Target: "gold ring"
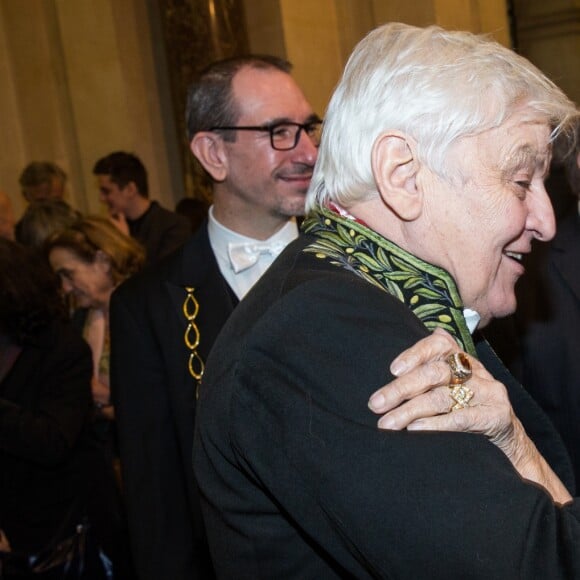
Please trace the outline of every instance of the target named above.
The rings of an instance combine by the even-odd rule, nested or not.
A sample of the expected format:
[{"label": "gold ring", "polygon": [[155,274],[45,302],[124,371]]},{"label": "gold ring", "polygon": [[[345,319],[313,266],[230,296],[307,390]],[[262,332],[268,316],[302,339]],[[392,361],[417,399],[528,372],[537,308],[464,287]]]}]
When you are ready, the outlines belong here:
[{"label": "gold ring", "polygon": [[450,382],[450,386],[459,385],[468,381],[472,375],[472,368],[468,356],[462,352],[458,352],[449,355],[446,359],[451,371]]},{"label": "gold ring", "polygon": [[460,384],[454,386],[450,385],[450,396],[453,402],[450,411],[462,409],[468,407],[470,402],[474,395],[473,391],[465,384]]}]

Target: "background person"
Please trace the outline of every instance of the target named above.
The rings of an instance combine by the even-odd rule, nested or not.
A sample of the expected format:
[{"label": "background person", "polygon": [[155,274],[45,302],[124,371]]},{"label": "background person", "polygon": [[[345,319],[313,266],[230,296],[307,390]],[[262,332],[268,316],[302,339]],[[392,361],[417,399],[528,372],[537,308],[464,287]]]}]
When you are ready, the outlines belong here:
[{"label": "background person", "polygon": [[98,160],[92,171],[97,177],[101,201],[107,205],[112,220],[122,232],[131,236],[145,247],[147,264],[152,264],[172,252],[188,239],[191,232],[190,224],[184,217],[164,208],[157,202],[149,199],[148,179],[146,169],[138,157],[130,153],[119,151],[110,154]]},{"label": "background person", "polygon": [[20,243],[38,252],[43,252],[44,243],[50,236],[56,232],[67,228],[73,224],[81,218],[81,214],[69,206],[65,201],[56,199],[49,199],[36,202],[28,206],[18,224],[15,234],[16,240]]},{"label": "background person", "polygon": [[[119,485],[121,475],[119,452],[114,423],[115,410],[111,401],[110,380],[110,350],[109,307],[111,294],[118,285],[139,270],[144,262],[144,250],[134,239],[121,233],[108,219],[96,216],[87,216],[67,228],[52,235],[46,242],[44,248],[53,271],[60,277],[63,292],[71,297],[77,309],[74,314],[74,321],[82,330],[82,334],[91,349],[93,364],[91,387],[96,419],[93,428],[107,454],[109,465],[103,467],[103,472],[113,468]],[[120,489],[111,489],[102,501],[109,506],[116,523],[108,540],[114,544],[120,561],[126,568],[125,573],[132,577],[133,567],[130,551],[124,501]]]},{"label": "background person", "polygon": [[213,181],[213,204],[207,220],[180,250],[158,266],[129,280],[114,293],[111,303],[111,379],[117,414],[133,550],[141,580],[211,578],[212,576],[191,462],[196,395],[206,358],[221,327],[247,291],[269,267],[282,248],[299,234],[293,216],[303,213],[305,196],[316,159],[320,122],[290,73],[290,63],[271,56],[248,56],[213,63],[190,88],[188,99],[188,131],[192,151]]},{"label": "background person", "polygon": [[176,204],[175,212],[186,217],[190,220],[192,232],[195,232],[207,218],[209,206],[206,202],[199,199],[184,197]]},{"label": "background person", "polygon": [[62,200],[64,196],[67,177],[66,173],[57,164],[47,161],[33,161],[24,168],[19,178],[19,181],[23,197],[30,203],[43,200],[51,199]]},{"label": "background person", "polygon": [[94,374],[92,381],[93,400],[101,417],[108,420],[114,420],[114,410],[111,403],[110,394],[109,360],[110,356],[109,306],[112,293],[119,284],[134,274],[142,267],[144,260],[144,250],[135,240],[123,234],[105,218],[94,216],[88,216],[77,221],[65,229],[55,232],[46,242],[44,248],[53,271],[60,277],[64,294],[73,296],[75,306],[81,311],[76,313],[77,318],[82,320],[82,332],[93,353]]},{"label": "background person", "polygon": [[[533,65],[495,42],[469,34],[392,23],[372,31],[355,49],[328,108],[319,156],[307,199],[304,235],[290,245],[241,303],[225,325],[209,356],[197,406],[193,462],[211,551],[219,578],[387,577],[392,578],[568,578],[580,576],[580,510],[559,476],[573,489],[569,460],[551,423],[473,330],[515,310],[514,284],[524,271],[519,259],[535,239],[547,241],[555,234],[554,216],[543,182],[549,165],[552,136],[579,118],[575,106]],[[474,368],[467,386],[451,390],[448,365],[445,382],[406,403],[401,411],[416,414],[407,429],[377,428],[376,417],[367,407],[370,395],[391,379],[388,367],[396,356],[438,327],[449,331]],[[429,430],[430,418],[446,425],[439,432]],[[370,402],[376,410],[382,406],[378,395]],[[502,404],[488,405],[498,396]]]},{"label": "background person", "polygon": [[[10,548],[10,556],[2,555],[4,578],[65,578],[67,568],[83,564],[79,578],[105,578],[106,561],[98,558],[93,539],[104,549],[108,559],[113,561],[115,578],[124,579],[123,564],[119,559],[117,538],[110,531],[117,524],[111,518],[110,506],[102,502],[107,481],[102,472],[104,457],[103,450],[94,439],[91,428],[91,395],[90,386],[92,367],[90,349],[70,324],[58,291],[57,281],[41,256],[13,242],[0,239],[0,424],[0,528],[5,532],[3,549]],[[56,546],[80,534],[78,527],[89,522],[89,538],[83,533],[84,555],[77,550],[63,552],[74,558],[74,562],[63,561],[63,553]],[[35,565],[51,565],[44,575],[24,565],[30,557],[35,557]]]}]

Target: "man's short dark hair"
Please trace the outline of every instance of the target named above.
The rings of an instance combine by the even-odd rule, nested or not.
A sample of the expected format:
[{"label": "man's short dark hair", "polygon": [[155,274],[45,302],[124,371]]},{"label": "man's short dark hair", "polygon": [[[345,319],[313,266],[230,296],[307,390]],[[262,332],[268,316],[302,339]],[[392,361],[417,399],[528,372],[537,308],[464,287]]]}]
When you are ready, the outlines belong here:
[{"label": "man's short dark hair", "polygon": [[[246,68],[265,70],[271,69],[290,74],[292,67],[291,63],[284,59],[269,55],[246,55],[217,61],[211,64],[202,71],[198,79],[191,84],[188,93],[186,113],[186,122],[189,141],[197,132],[206,131],[215,126],[234,126],[239,116],[239,112],[233,99],[231,87],[233,78],[241,69]],[[235,140],[235,132],[223,138]]]},{"label": "man's short dark hair", "polygon": [[121,189],[125,187],[131,182],[135,183],[137,189],[142,197],[148,198],[148,185],[147,172],[142,162],[136,155],[118,150],[98,160],[93,169],[93,174],[98,175],[108,175],[112,182],[116,184]]}]

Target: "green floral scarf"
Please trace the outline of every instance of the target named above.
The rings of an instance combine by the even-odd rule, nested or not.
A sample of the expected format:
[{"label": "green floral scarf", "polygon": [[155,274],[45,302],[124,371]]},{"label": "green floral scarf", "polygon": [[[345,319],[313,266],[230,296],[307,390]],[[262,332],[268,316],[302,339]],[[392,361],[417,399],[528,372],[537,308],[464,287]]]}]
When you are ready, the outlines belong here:
[{"label": "green floral scarf", "polygon": [[309,213],[301,227],[304,232],[316,236],[316,240],[302,251],[314,254],[317,258],[329,260],[331,264],[348,269],[362,278],[394,296],[409,307],[430,331],[440,327],[452,334],[462,348],[471,355],[476,356],[475,347],[463,314],[464,307],[455,283],[447,272],[412,255],[359,222],[340,215],[333,211],[324,209]]}]

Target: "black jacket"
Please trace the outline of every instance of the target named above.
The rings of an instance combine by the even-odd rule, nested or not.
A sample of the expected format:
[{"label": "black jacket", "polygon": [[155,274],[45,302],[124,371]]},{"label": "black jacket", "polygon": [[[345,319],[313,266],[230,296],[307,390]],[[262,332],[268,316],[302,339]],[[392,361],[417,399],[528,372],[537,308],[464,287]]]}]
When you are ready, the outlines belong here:
[{"label": "black jacket", "polygon": [[88,510],[90,474],[92,467],[88,458],[91,445],[90,427],[92,403],[90,384],[92,372],[92,361],[89,348],[79,335],[67,325],[56,323],[38,333],[33,342],[25,345],[10,372],[0,384],[0,528],[4,529],[14,551],[35,552],[57,538],[61,539],[71,534]]},{"label": "black jacket", "polygon": [[[376,429],[377,417],[366,408],[369,395],[392,378],[387,368],[394,357],[429,333],[420,321],[399,300],[347,270],[300,251],[312,238],[306,235],[290,245],[234,312],[211,351],[198,403],[193,462],[200,489],[210,548],[218,577],[226,579],[385,578],[567,579],[580,577],[580,508],[577,502],[560,509],[543,490],[522,480],[504,454],[483,436],[468,433],[384,431]],[[507,386],[515,411],[552,466],[571,487],[570,465],[558,436],[532,399],[507,373],[485,343],[477,343],[478,356]]]},{"label": "black jacket", "polygon": [[145,247],[147,264],[153,264],[174,251],[186,241],[191,234],[191,226],[187,218],[160,206],[157,201],[153,201],[145,214],[136,220],[127,220],[131,236],[137,240]]},{"label": "black jacket", "polygon": [[137,569],[141,580],[167,578],[182,580],[211,577],[197,493],[192,472],[192,446],[197,383],[188,371],[189,351],[183,342],[187,323],[183,311],[187,287],[192,287],[200,308],[196,321],[200,334],[199,355],[205,360],[219,331],[233,310],[237,300],[222,277],[209,243],[206,224],[182,248],[155,267],[130,279],[115,292],[111,301],[111,388],[115,404],[131,539]]}]

